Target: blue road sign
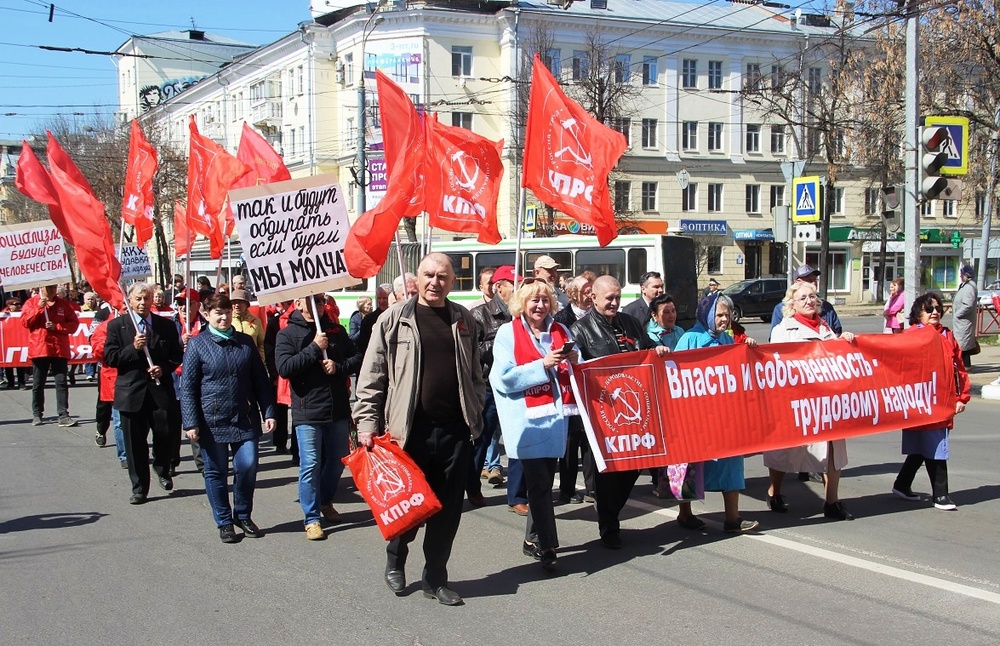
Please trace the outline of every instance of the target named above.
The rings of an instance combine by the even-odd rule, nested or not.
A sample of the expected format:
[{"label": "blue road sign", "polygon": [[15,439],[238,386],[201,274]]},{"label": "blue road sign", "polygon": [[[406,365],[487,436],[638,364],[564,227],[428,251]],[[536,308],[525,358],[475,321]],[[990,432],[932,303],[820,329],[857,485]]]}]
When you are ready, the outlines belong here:
[{"label": "blue road sign", "polygon": [[968,148],[969,120],[964,117],[930,116],[924,118],[924,127],[943,127],[948,130],[949,138],[940,146],[940,151],[948,154],[948,161],[941,167],[940,174],[948,176],[959,176],[967,174],[969,161]]},{"label": "blue road sign", "polygon": [[821,179],[818,175],[793,179],[793,187],[792,220],[799,223],[818,222],[821,218],[820,183]]}]

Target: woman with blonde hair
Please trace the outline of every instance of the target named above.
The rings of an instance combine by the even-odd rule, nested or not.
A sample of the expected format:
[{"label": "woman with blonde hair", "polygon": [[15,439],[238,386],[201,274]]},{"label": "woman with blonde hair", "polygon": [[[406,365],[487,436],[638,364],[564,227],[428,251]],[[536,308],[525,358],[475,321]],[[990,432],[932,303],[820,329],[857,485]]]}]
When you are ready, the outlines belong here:
[{"label": "woman with blonde hair", "polygon": [[[767,505],[772,511],[783,513],[787,511],[787,506],[781,492],[785,471],[797,472],[822,473],[825,493],[824,517],[836,520],[854,520],[839,498],[839,482],[841,470],[847,465],[846,440],[836,440],[785,449],[764,452],[764,465],[768,467],[770,484],[767,494]],[[820,316],[821,300],[813,283],[797,282],[788,288],[783,303],[783,320],[772,330],[771,343],[805,341],[830,341],[838,338]],[[845,331],[840,338],[853,343],[854,335]]]},{"label": "woman with blonde hair", "polygon": [[494,391],[507,456],[521,461],[527,488],[528,507],[527,524],[522,549],[524,554],[540,560],[543,569],[552,570],[556,567],[558,545],[552,491],[558,460],[565,452],[569,416],[578,413],[570,385],[568,362],[576,362],[578,355],[567,327],[555,321],[552,315],[558,307],[553,288],[546,281],[526,279],[511,297],[508,306],[512,320],[499,328],[494,341],[494,363],[488,378]]}]

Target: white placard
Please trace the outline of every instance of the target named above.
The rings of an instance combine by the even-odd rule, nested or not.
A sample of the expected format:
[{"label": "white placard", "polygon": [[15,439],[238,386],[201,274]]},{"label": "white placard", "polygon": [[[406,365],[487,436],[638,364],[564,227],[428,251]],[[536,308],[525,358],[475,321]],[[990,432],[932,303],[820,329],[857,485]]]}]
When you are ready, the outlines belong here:
[{"label": "white placard", "polygon": [[50,220],[0,226],[0,282],[7,291],[22,287],[31,287],[62,283],[71,279],[70,267],[62,235]]},{"label": "white placard", "polygon": [[122,267],[122,278],[126,278],[147,277],[152,275],[151,265],[147,252],[143,249],[134,245],[125,245],[120,247],[116,246],[116,250]]},{"label": "white placard", "polygon": [[234,190],[229,194],[248,272],[260,305],[266,305],[361,283],[349,274],[344,259],[344,245],[350,227],[342,191],[334,175],[323,175]]}]

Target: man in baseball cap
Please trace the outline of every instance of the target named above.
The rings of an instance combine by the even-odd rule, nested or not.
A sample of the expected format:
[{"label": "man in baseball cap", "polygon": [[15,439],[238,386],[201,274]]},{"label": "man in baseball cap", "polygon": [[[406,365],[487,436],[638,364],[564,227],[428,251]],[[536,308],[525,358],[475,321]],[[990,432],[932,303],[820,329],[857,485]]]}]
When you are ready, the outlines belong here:
[{"label": "man in baseball cap", "polygon": [[565,292],[559,287],[558,272],[560,265],[555,259],[548,255],[543,255],[536,258],[533,266],[535,278],[544,280],[550,284],[554,289],[556,298],[560,308],[569,307],[569,299]]}]

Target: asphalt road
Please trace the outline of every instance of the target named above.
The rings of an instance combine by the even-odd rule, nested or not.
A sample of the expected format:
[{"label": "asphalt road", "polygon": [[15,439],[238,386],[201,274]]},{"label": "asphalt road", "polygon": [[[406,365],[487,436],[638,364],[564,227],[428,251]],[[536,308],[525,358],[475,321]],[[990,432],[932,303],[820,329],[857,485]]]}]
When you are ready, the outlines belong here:
[{"label": "asphalt road", "polygon": [[[452,586],[467,600],[464,607],[446,608],[419,593],[419,548],[411,557],[407,595],[397,599],[383,585],[384,543],[346,473],[336,505],[348,522],[328,529],[329,541],[308,542],[303,534],[293,466],[264,443],[254,517],[268,535],[227,546],[219,541],[197,472],[187,454],[171,496],[154,487],[148,505],[128,506],[129,483],[110,446],[99,450],[93,443],[93,386],[71,389],[71,411],[82,419],[79,428],[30,427],[29,392],[0,391],[0,642],[5,644],[262,643],[331,642],[337,644],[509,644],[732,643],[751,644],[940,643],[996,644],[1000,633],[1000,556],[996,535],[1000,508],[996,461],[1000,404],[976,399],[958,420],[949,465],[956,513],[898,499],[888,493],[901,460],[897,432],[850,441],[850,461],[841,485],[842,498],[858,518],[853,522],[826,522],[822,517],[821,485],[790,480],[785,489],[791,512],[782,516],[765,510],[766,474],[759,456],[746,459],[748,486],[741,503],[743,516],[761,521],[758,533],[733,537],[722,533],[721,496],[712,493],[694,509],[710,523],[705,533],[682,530],[673,521],[675,507],[649,496],[648,476],[643,476],[625,513],[623,551],[608,551],[598,543],[594,510],[585,504],[556,507],[561,545],[558,575],[547,575],[519,550],[524,520],[507,511],[503,489],[486,490],[489,506],[465,512],[451,563]],[[928,495],[930,486],[922,471],[913,489]],[[722,412],[705,423],[726,423]]]}]

